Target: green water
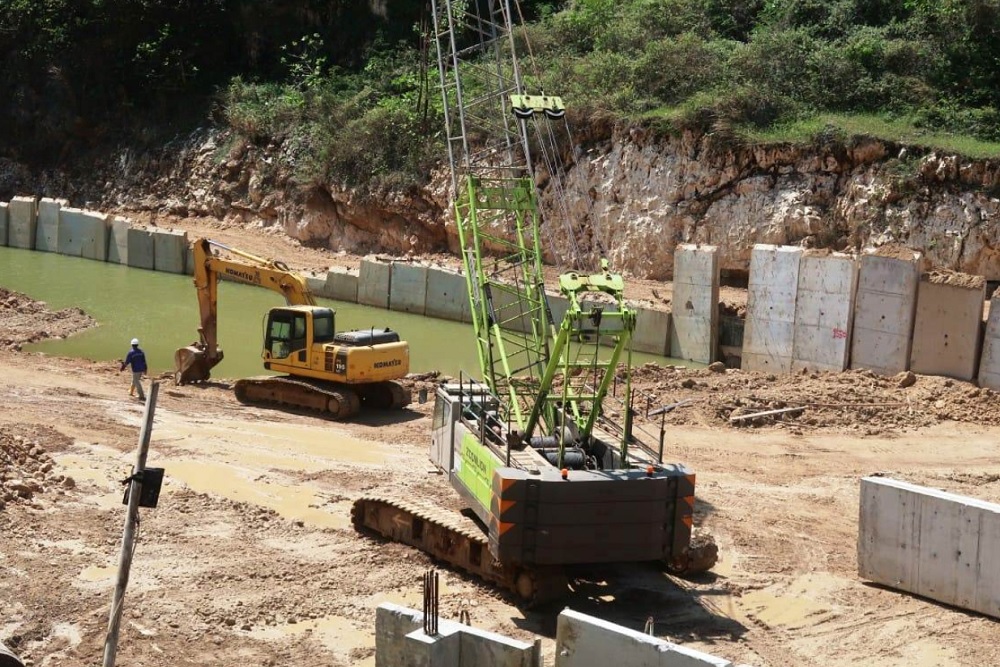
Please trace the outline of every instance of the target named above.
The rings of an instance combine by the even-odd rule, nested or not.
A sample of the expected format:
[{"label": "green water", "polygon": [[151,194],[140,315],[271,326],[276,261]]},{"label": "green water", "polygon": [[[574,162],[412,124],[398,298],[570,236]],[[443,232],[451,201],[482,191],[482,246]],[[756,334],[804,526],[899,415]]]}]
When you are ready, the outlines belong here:
[{"label": "green water", "polygon": [[[191,277],[144,270],[55,254],[0,247],[0,286],[23,293],[48,304],[54,310],[71,307],[81,308],[99,323],[97,327],[63,340],[50,340],[28,346],[25,350],[102,361],[120,360],[128,351],[131,338],[139,338],[153,372],[172,371],[174,350],[197,340],[198,308]],[[412,372],[439,371],[456,377],[460,372],[478,377],[478,364],[471,325],[319,298],[319,303],[336,309],[338,330],[387,326],[399,332],[410,344]],[[264,316],[269,308],[285,304],[280,294],[262,289],[225,282],[219,285],[219,340],[226,357],[213,371],[214,378],[236,378],[264,373],[260,356]],[[673,360],[644,354],[632,354],[636,364],[652,361],[668,365]]]}]

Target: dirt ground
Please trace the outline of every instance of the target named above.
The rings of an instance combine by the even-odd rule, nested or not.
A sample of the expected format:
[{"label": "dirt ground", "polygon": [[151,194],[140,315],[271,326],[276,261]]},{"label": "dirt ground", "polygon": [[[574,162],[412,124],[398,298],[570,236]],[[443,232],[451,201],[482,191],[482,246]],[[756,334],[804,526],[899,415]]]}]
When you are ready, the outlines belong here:
[{"label": "dirt ground", "polygon": [[[778,377],[732,371],[644,368],[637,373],[651,406],[688,400],[665,418],[667,459],[684,463],[698,474],[697,524],[717,539],[722,559],[713,572],[693,580],[675,579],[648,565],[622,565],[589,572],[562,603],[543,609],[521,610],[511,599],[460,575],[442,569],[442,616],[454,619],[467,610],[475,626],[523,639],[539,636],[551,665],[556,615],[565,606],[640,630],[651,616],[659,636],[748,665],[901,666],[1000,664],[1000,625],[997,621],[864,582],[857,577],[856,551],[859,478],[876,472],[1000,503],[1000,398],[993,392],[939,377],[882,378],[863,372]],[[435,564],[409,548],[358,535],[349,524],[350,504],[357,496],[370,492],[421,497],[457,509],[457,496],[427,460],[431,404],[417,404],[394,416],[365,416],[355,423],[334,423],[308,416],[247,407],[236,402],[225,379],[203,387],[176,387],[161,376],[148,465],[167,469],[158,508],[144,509],[123,618],[119,665],[374,665],[374,608],[386,600],[420,608],[422,574]],[[128,396],[128,378],[114,365],[18,352],[19,343],[88,326],[84,315],[66,330],[55,326],[67,318],[18,295],[0,293],[0,639],[31,665],[95,665],[101,660],[124,518],[121,484],[134,460],[144,405]],[[303,268],[322,268],[351,259],[297,246],[287,238],[219,228],[208,235]],[[731,423],[734,416],[783,407],[802,407],[798,412]],[[656,436],[659,420],[642,426]]]}]

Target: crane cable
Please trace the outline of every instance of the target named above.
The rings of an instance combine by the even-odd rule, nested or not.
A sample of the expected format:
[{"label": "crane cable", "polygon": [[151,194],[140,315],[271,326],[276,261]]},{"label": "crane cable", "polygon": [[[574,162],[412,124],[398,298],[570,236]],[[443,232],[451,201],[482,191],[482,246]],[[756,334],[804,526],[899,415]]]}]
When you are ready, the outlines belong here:
[{"label": "crane cable", "polygon": [[[580,251],[580,244],[572,224],[563,178],[565,171],[565,162],[560,158],[559,143],[551,124],[545,121],[544,132],[537,115],[532,118],[542,160],[549,177],[549,182],[554,193],[553,201],[570,249],[569,263],[574,270],[584,268]],[[521,32],[528,55],[529,69],[544,93],[544,87],[541,83],[543,77],[533,50],[530,38],[526,32]],[[570,150],[575,150],[576,146],[567,118],[563,115],[563,122]],[[556,251],[552,235],[546,235],[550,252],[562,263],[566,263],[567,258]],[[526,24],[520,0],[512,0],[516,10],[520,27]],[[587,268],[593,270],[597,258],[591,253]],[[599,239],[595,239],[599,247]]]}]

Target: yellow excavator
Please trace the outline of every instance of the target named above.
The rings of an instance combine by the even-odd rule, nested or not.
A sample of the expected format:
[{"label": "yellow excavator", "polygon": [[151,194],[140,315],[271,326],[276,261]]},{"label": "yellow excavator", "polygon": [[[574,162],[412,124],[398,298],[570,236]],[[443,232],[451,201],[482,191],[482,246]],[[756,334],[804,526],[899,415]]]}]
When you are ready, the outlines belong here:
[{"label": "yellow excavator", "polygon": [[237,380],[234,389],[237,399],[244,403],[317,411],[332,419],[348,419],[358,414],[363,407],[383,410],[404,408],[412,399],[409,390],[397,382],[409,373],[409,345],[392,329],[377,328],[336,332],[334,309],[317,305],[305,279],[279,261],[264,259],[205,238],[193,243],[194,279],[200,311],[199,341],[178,349],[175,354],[175,382],[180,385],[208,381],[212,370],[224,357],[217,334],[218,281],[223,278],[240,283],[262,287],[283,294],[288,305],[270,309],[266,316],[262,357],[265,369],[284,375],[258,376]]}]

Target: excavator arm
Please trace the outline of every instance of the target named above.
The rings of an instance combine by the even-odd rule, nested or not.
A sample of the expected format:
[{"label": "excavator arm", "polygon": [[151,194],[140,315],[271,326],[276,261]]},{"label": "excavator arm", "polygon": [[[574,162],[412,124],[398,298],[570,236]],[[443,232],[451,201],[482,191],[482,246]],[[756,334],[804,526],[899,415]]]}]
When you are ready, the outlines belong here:
[{"label": "excavator arm", "polygon": [[[315,305],[315,300],[304,278],[291,270],[282,262],[258,257],[211,240],[202,238],[193,243],[194,267],[194,280],[200,312],[199,340],[175,351],[175,383],[183,384],[208,380],[212,368],[223,360],[223,352],[219,346],[217,333],[218,283],[223,278],[236,282],[265,288],[282,294],[289,305]],[[218,256],[213,249],[227,252],[227,257]]]}]

